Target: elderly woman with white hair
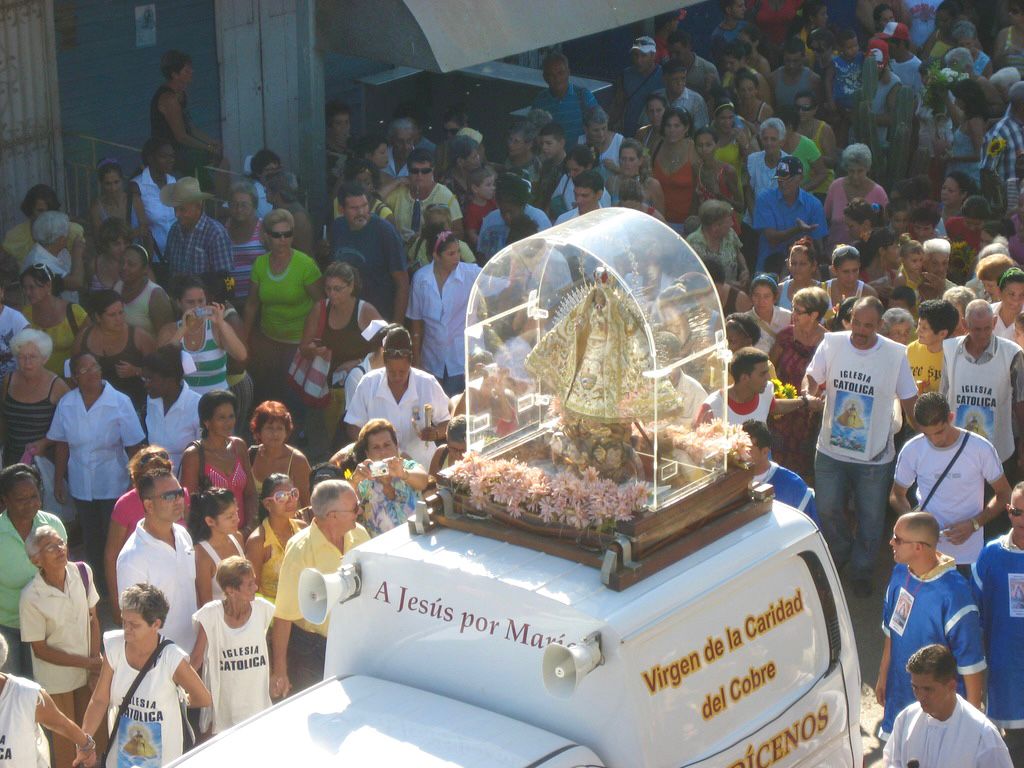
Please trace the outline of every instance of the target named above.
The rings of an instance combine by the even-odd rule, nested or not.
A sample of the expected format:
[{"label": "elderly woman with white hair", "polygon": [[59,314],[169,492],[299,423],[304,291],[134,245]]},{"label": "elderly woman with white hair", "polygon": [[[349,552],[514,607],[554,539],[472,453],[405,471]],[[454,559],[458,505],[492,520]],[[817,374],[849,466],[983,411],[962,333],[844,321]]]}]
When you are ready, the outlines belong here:
[{"label": "elderly woman with white hair", "polygon": [[824,206],[829,225],[829,248],[851,243],[851,232],[845,221],[845,210],[849,201],[858,198],[885,208],[889,201],[888,197],[883,187],[875,182],[868,176],[872,163],[871,149],[865,144],[855,143],[847,146],[843,151],[841,157],[841,164],[847,175],[838,178],[829,186]]},{"label": "elderly woman with white hair", "polygon": [[62,278],[63,284],[62,298],[74,302],[78,302],[78,290],[85,285],[84,261],[78,249],[68,250],[70,223],[68,215],[58,211],[48,211],[39,215],[32,223],[32,234],[34,243],[23,263],[23,269],[36,265],[43,265]]},{"label": "elderly woman with white hair", "polygon": [[4,304],[5,296],[4,286],[0,285],[0,377],[6,377],[16,369],[16,362],[12,348],[13,337],[29,325],[27,318],[18,310]]},{"label": "elderly woman with white hair", "polygon": [[[93,573],[87,564],[69,562],[67,545],[57,529],[43,524],[30,533],[25,542],[25,551],[39,572],[21,591],[19,607],[22,642],[31,647],[33,678],[48,691],[58,709],[75,722],[82,722],[90,697],[90,680],[101,668],[100,645],[100,626],[96,611],[99,598]],[[69,766],[75,758],[75,745],[62,737],[53,740],[53,763],[59,766]]]},{"label": "elderly woman with white hair", "polygon": [[621,145],[624,137],[619,133],[609,130],[608,124],[609,120],[607,112],[598,105],[588,110],[584,119],[584,134],[579,137],[578,144],[588,144],[593,147],[598,158],[603,175],[609,170],[617,170]]},{"label": "elderly woman with white hair", "polygon": [[0,415],[3,432],[3,462],[6,467],[20,461],[26,452],[35,455],[43,453],[51,444],[46,437],[58,402],[70,390],[64,380],[46,368],[46,363],[52,353],[53,342],[49,334],[34,328],[24,328],[11,339],[11,348],[17,367],[3,379],[0,401]]},{"label": "elderly woman with white hair", "polygon": [[915,325],[914,318],[908,310],[900,307],[894,307],[884,311],[878,331],[880,335],[904,345],[909,344],[912,339]]},{"label": "elderly woman with white hair", "polygon": [[750,203],[743,219],[749,224],[753,221],[754,207],[758,195],[765,190],[777,188],[776,169],[783,155],[782,144],[786,137],[786,127],[780,118],[770,117],[760,124],[758,136],[763,149],[748,155],[746,160],[747,178],[745,197]]},{"label": "elderly woman with white hair", "polygon": [[[26,766],[49,765],[49,751],[39,725],[59,736],[74,747],[74,758],[80,761],[76,764],[91,768],[97,764],[96,744],[92,737],[60,711],[48,693],[36,682],[9,674],[0,673],[0,733],[4,733],[5,764],[13,766]],[[0,635],[0,667],[6,662],[9,652],[8,645]],[[57,763],[65,766],[71,763]]]}]

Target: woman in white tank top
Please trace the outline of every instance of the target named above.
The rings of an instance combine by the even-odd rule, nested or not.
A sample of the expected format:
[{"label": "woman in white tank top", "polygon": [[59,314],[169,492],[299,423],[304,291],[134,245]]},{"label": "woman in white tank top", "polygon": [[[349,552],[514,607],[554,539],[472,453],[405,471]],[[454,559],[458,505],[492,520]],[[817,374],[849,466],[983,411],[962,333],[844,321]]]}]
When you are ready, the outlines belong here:
[{"label": "woman in white tank top", "polygon": [[189,529],[196,547],[196,573],[197,601],[200,606],[223,597],[223,593],[215,578],[216,569],[222,559],[235,555],[245,555],[239,529],[239,518],[237,505],[232,491],[221,488],[211,488],[192,497],[189,521]]}]

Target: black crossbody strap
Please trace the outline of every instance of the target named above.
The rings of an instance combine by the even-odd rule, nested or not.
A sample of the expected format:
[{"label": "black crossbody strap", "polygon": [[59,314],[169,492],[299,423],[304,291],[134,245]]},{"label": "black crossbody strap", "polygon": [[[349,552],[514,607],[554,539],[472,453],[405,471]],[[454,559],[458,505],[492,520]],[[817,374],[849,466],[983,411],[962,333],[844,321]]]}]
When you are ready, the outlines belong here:
[{"label": "black crossbody strap", "polygon": [[932,487],[923,503],[921,505],[921,509],[927,511],[927,506],[941,483],[945,478],[965,448],[969,438],[969,433],[965,431],[963,437],[957,450],[950,461],[945,468]]},{"label": "black crossbody strap", "polygon": [[107,756],[114,745],[119,724],[132,698],[146,675],[156,664],[163,649],[172,643],[170,639],[162,639],[157,645],[150,657],[139,671],[125,695],[120,705],[110,731],[107,748],[98,764],[101,768],[106,765]]}]

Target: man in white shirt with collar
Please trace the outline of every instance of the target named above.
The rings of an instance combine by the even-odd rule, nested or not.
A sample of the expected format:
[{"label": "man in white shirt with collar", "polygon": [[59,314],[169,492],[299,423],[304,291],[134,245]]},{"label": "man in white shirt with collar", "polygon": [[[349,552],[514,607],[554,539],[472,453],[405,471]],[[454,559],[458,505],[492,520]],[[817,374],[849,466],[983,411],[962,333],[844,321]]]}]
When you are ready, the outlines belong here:
[{"label": "man in white shirt with collar", "polygon": [[913,765],[922,768],[1012,768],[1010,756],[997,728],[977,709],[957,694],[957,663],[949,649],[941,644],[930,644],[920,649],[911,656],[906,665],[916,701],[900,712],[896,717],[891,738],[886,743],[884,754],[885,768],[909,768]]},{"label": "man in white shirt with collar", "polygon": [[137,583],[148,583],[159,588],[166,596],[170,609],[164,624],[164,635],[183,649],[192,649],[197,638],[192,618],[197,609],[195,584],[196,570],[193,542],[188,532],[175,522],[185,514],[184,489],[169,470],[156,470],[144,474],[137,482],[137,488],[146,514],[128,539],[117,559],[117,582],[119,591]]},{"label": "man in white shirt with collar", "polygon": [[413,366],[431,372],[440,382],[445,393],[452,397],[465,390],[465,350],[464,337],[468,302],[476,277],[481,271],[479,265],[461,262],[460,239],[451,232],[441,232],[434,243],[427,243],[433,252],[432,264],[418,270],[413,277],[410,300],[407,315],[412,324]]},{"label": "man in white shirt with collar", "polygon": [[360,381],[345,414],[345,424],[350,439],[355,440],[361,427],[370,420],[376,418],[386,418],[396,430],[400,451],[427,468],[433,456],[436,441],[444,438],[449,417],[448,397],[434,376],[412,366],[413,346],[409,332],[401,327],[393,327],[385,338],[383,346],[384,367],[367,372]]}]

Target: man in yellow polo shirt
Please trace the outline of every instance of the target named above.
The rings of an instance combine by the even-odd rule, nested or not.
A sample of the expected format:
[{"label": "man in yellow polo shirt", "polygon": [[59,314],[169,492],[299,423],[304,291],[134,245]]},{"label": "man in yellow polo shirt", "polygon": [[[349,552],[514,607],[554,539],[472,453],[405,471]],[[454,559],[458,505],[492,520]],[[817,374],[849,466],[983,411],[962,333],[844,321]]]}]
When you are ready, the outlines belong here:
[{"label": "man in yellow polo shirt", "polygon": [[344,554],[359,544],[369,540],[368,532],[356,521],[359,509],[359,500],[351,487],[345,480],[324,480],[316,485],[311,496],[311,507],[314,518],[310,526],[296,533],[287,543],[280,571],[273,626],[271,632],[272,656],[271,695],[275,697],[285,696],[292,690],[301,690],[321,680],[323,675],[329,619],[317,626],[303,620],[299,604],[298,582],[304,568],[315,568],[325,574],[334,573],[340,565]]},{"label": "man in yellow polo shirt", "polygon": [[922,301],[918,309],[918,338],[907,346],[907,357],[914,378],[917,383],[919,394],[938,390],[942,372],[943,358],[943,341],[954,335],[959,322],[959,313],[955,305],[944,299]]}]

